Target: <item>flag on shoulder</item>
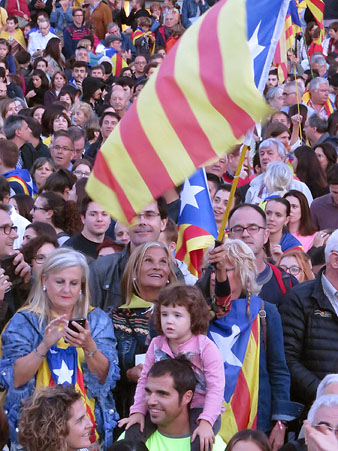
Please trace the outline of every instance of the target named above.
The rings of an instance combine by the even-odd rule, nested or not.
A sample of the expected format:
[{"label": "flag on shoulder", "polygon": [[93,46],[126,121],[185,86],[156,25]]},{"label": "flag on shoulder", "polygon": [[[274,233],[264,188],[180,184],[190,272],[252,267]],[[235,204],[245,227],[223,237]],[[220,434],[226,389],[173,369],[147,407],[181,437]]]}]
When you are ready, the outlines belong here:
[{"label": "flag on shoulder", "polygon": [[177,245],[176,258],[186,263],[190,272],[198,278],[200,275],[200,269],[202,265],[204,250],[213,245],[217,236],[217,229],[212,207],[204,168],[200,169],[191,177],[184,182],[180,197],[180,211],[178,219],[178,240]]},{"label": "flag on shoulder", "polygon": [[[135,102],[104,144],[96,159],[93,171],[87,183],[87,190],[90,196],[116,219],[123,222],[130,222],[134,216],[155,199],[169,189],[180,184],[198,168],[219,157],[228,149],[239,143],[246,132],[269,113],[269,109],[255,86],[249,49],[255,52],[258,45],[258,59],[267,58],[270,54],[271,41],[277,43],[279,36],[273,39],[274,32],[262,35],[267,7],[272,15],[269,20],[273,29],[282,4],[287,0],[221,0],[200,17],[183,35],[167,56],[156,73],[151,77]],[[251,32],[252,42],[248,45],[248,27],[252,22],[249,13],[258,20]],[[273,51],[270,60],[264,67],[272,63]]]}]

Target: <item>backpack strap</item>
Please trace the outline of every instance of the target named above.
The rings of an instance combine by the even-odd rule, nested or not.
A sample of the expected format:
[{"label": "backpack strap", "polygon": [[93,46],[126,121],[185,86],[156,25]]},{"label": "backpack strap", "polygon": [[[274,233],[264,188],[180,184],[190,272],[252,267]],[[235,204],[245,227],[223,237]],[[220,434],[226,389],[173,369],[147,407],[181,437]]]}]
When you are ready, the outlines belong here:
[{"label": "backpack strap", "polygon": [[264,308],[264,300],[262,300],[260,308],[259,313],[260,320],[263,333],[263,340],[265,352],[266,352],[267,348],[267,329],[266,312]]},{"label": "backpack strap", "polygon": [[[272,264],[268,262],[268,264],[272,270],[274,275],[275,276],[279,286],[283,295],[286,294],[287,290],[292,287],[291,283],[291,279],[287,273],[282,272],[279,268]],[[285,284],[287,278],[289,281],[289,287],[287,287],[286,282]]]}]

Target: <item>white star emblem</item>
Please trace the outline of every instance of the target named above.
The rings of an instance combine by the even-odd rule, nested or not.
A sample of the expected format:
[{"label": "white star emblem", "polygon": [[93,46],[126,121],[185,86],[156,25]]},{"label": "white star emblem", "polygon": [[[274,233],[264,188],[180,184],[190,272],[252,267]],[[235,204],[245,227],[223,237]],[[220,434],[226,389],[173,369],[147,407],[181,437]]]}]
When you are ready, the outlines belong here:
[{"label": "white star emblem", "polygon": [[254,59],[266,48],[258,43],[258,33],[261,23],[261,21],[260,21],[250,39],[248,42],[249,49],[252,61],[252,66],[254,62]]},{"label": "white star emblem", "polygon": [[53,369],[53,373],[58,377],[58,384],[62,384],[66,382],[70,384],[72,383],[72,376],[74,372],[74,370],[70,370],[64,360],[62,360],[62,364],[60,369]]},{"label": "white star emblem", "polygon": [[190,205],[198,209],[199,209],[195,196],[200,192],[204,190],[205,188],[201,186],[197,185],[190,185],[190,182],[187,178],[184,183],[184,185],[183,189],[181,193],[181,203],[180,214],[182,214],[182,212],[186,205]]},{"label": "white star emblem", "polygon": [[233,353],[231,349],[234,345],[238,339],[240,334],[240,328],[236,325],[232,325],[232,332],[230,336],[225,337],[217,333],[212,331],[210,332],[214,341],[222,355],[223,361],[229,364],[229,365],[242,367],[242,363]]}]

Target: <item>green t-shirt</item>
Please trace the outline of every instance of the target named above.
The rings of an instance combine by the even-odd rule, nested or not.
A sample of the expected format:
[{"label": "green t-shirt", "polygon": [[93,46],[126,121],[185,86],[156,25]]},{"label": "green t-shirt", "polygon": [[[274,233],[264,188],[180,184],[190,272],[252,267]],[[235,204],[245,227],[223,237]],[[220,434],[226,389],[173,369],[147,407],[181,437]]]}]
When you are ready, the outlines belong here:
[{"label": "green t-shirt", "polygon": [[[151,436],[147,441],[146,445],[150,451],[174,451],[190,451],[190,436],[181,438],[175,438],[166,436],[162,434],[157,430]],[[215,442],[212,451],[224,451],[226,447],[225,443],[220,436],[216,435],[215,438]],[[124,432],[117,440],[122,440],[126,434]]]}]

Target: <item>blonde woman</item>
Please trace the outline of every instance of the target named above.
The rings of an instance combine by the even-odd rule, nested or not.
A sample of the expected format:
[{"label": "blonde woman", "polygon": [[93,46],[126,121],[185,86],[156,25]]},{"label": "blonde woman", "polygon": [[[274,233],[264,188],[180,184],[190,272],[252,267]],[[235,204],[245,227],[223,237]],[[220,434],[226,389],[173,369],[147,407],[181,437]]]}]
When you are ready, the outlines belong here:
[{"label": "blonde woman", "polygon": [[112,313],[113,321],[117,343],[121,373],[121,379],[118,386],[116,401],[121,418],[126,417],[129,413],[129,408],[132,404],[137,381],[141,373],[142,365],[135,361],[136,355],[145,353],[148,347],[149,321],[151,315],[153,303],[157,298],[161,289],[177,279],[171,266],[171,259],[166,245],[160,242],[149,242],[139,246],[134,250],[129,259],[123,275],[121,288],[125,303]]},{"label": "blonde woman", "polygon": [[116,342],[112,325],[108,315],[98,308],[91,308],[90,303],[88,282],[89,270],[85,257],[80,253],[64,247],[52,252],[47,258],[29,296],[26,306],[15,314],[2,334],[2,357],[0,362],[1,384],[8,390],[5,407],[8,412],[10,428],[10,436],[12,444],[17,443],[17,434],[18,418],[22,400],[31,395],[35,389],[64,383],[73,384],[81,394],[86,404],[87,411],[92,423],[90,438],[92,443],[96,441],[105,441],[105,447],[109,447],[112,440],[112,434],[105,435],[105,431],[112,430],[116,424],[115,404],[112,395],[112,391],[119,376],[117,361]]},{"label": "blonde woman", "polygon": [[[251,400],[258,398],[257,421],[257,427],[268,435],[273,451],[278,450],[284,442],[286,427],[281,421],[287,418],[290,420],[297,417],[301,411],[299,405],[290,401],[290,376],[285,359],[282,328],[280,316],[275,305],[263,301],[257,295],[260,289],[256,282],[258,272],[253,252],[245,243],[238,239],[232,240],[228,239],[223,245],[219,257],[223,252],[223,259],[218,258],[216,269],[222,264],[230,285],[231,303],[225,298],[227,303],[222,317],[220,308],[215,319],[210,323],[208,335],[215,343],[223,354],[225,366],[225,376],[226,380],[224,397],[226,404],[226,409],[222,417],[221,436],[227,443],[235,432],[231,427],[232,423],[231,417],[232,411],[230,403],[234,394],[236,398],[236,404],[241,410],[241,422],[238,426],[242,429],[256,427],[255,422],[256,413]],[[246,375],[252,374],[243,384],[243,377],[242,368],[245,368]],[[218,274],[216,271],[216,295],[219,290]],[[210,263],[215,263],[215,255],[211,253]]]},{"label": "blonde woman", "polygon": [[90,105],[84,102],[79,101],[74,104],[72,108],[72,115],[74,123],[74,124],[82,128],[84,126],[85,122],[94,117],[94,114],[92,109]]}]

